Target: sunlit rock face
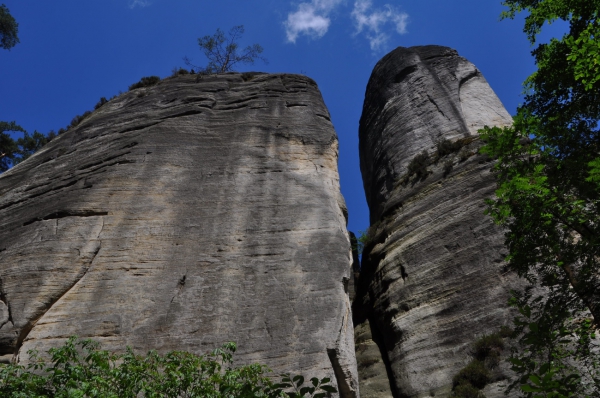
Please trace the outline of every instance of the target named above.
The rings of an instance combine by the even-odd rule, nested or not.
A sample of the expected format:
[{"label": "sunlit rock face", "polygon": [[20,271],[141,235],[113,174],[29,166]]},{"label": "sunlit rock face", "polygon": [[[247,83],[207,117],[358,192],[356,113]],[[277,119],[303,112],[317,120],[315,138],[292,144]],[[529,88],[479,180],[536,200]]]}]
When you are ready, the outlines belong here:
[{"label": "sunlit rock face", "polygon": [[[510,289],[516,286],[517,277],[505,270],[504,234],[484,213],[484,199],[493,196],[495,187],[491,160],[477,153],[480,143],[476,131],[486,125],[509,126],[513,121],[478,69],[452,49],[438,46],[396,48],[376,65],[368,84],[360,125],[360,160],[365,190],[371,216],[370,242],[366,245],[353,309],[356,328],[358,367],[362,397],[392,396],[403,397],[447,396],[451,393],[453,376],[472,359],[470,353],[473,342],[484,334],[496,332],[501,326],[511,324],[512,315],[506,305]],[[487,396],[502,396],[503,370],[494,373],[495,381],[486,388]],[[380,358],[376,358],[374,347],[379,347]]]},{"label": "sunlit rock face", "polygon": [[311,79],[296,75],[226,74],[198,78],[190,75],[164,80],[156,86],[132,90],[105,104],[75,128],[57,138],[30,159],[0,176],[0,354],[26,362],[29,348],[44,351],[72,335],[100,340],[104,349],[122,350],[128,345],[141,352],[179,350],[203,353],[231,340],[238,344],[237,361],[265,363],[274,370],[333,377],[344,397],[358,396],[352,321],[347,291],[352,259],[346,224],[346,210],[339,188],[337,138],[319,90]]}]

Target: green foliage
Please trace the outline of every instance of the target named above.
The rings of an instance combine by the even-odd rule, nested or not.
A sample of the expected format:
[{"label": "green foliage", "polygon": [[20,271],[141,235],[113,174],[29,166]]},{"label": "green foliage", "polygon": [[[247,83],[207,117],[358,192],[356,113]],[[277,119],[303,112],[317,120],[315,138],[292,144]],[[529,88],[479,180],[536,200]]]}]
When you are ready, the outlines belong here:
[{"label": "green foliage", "polygon": [[289,374],[282,374],[281,382],[273,385],[269,391],[269,397],[298,398],[308,397],[319,398],[329,397],[333,393],[337,392],[337,389],[329,384],[332,381],[328,378],[319,379],[314,377],[310,379],[311,385],[304,386],[305,377],[299,375],[293,376]]},{"label": "green foliage", "polygon": [[596,19],[588,24],[586,28],[582,30],[578,38],[570,36],[565,39],[565,43],[569,46],[570,53],[567,57],[567,60],[572,61],[574,65],[575,79],[582,82],[586,90],[591,90],[600,79],[600,26]]},{"label": "green foliage", "polygon": [[381,220],[374,222],[367,230],[360,231],[356,239],[356,246],[352,249],[356,249],[359,255],[362,255],[366,247],[370,244],[374,242],[375,234],[376,236],[377,231],[381,224]]},{"label": "green foliage", "polygon": [[[519,311],[515,324],[521,350],[515,351],[509,359],[512,368],[520,377],[512,383],[511,388],[517,388],[530,397],[568,397],[592,395],[600,381],[597,371],[597,362],[593,353],[594,326],[590,318],[584,318],[585,307],[578,303],[575,295],[567,298],[560,294],[554,300],[546,300],[544,296],[533,296],[531,288],[523,293],[515,293],[511,302]],[[578,312],[572,307],[578,306]],[[574,313],[578,319],[573,318]]]},{"label": "green foliage", "polygon": [[474,358],[467,366],[460,370],[458,374],[453,379],[453,391],[452,396],[469,398],[470,397],[483,398],[485,397],[481,391],[492,379],[492,374],[490,370],[496,367],[499,363],[501,354],[505,348],[504,338],[512,336],[514,331],[504,326],[498,332],[480,337],[474,342],[471,354]]},{"label": "green foliage", "polygon": [[[536,43],[536,37],[541,31],[545,23],[551,23],[560,19],[570,22],[570,32],[560,40],[553,39],[549,45],[539,47],[537,54],[542,56],[537,60],[540,67],[549,66],[544,62],[562,61],[569,61],[569,72],[574,73],[569,77],[574,77],[576,81],[580,82],[585,90],[592,90],[600,78],[600,25],[597,20],[600,3],[596,0],[546,0],[542,2],[538,0],[508,0],[503,3],[510,8],[502,14],[504,18],[512,18],[521,11],[526,11],[530,13],[526,19],[524,31],[532,44]],[[545,50],[560,56],[560,60],[556,59],[552,60],[543,56]]]},{"label": "green foliage", "polygon": [[[47,143],[51,141],[58,135],[60,135],[78,126],[94,112],[89,110],[81,114],[74,117],[66,128],[60,128],[57,133],[51,131],[45,135],[36,131],[31,135],[14,122],[0,122],[0,173],[21,162],[29,157],[40,149]],[[129,87],[130,90],[141,87],[145,87],[152,86],[160,82],[160,78],[156,76],[143,77],[139,82]],[[102,96],[94,108],[95,111],[116,97],[116,95],[108,99]],[[23,133],[23,137],[16,140],[5,132]],[[188,73],[184,69],[180,69],[179,74]]]},{"label": "green foliage", "polygon": [[23,161],[42,148],[46,144],[55,138],[56,134],[52,131],[45,135],[39,132],[35,131],[31,136],[26,131],[23,137],[17,140],[18,153],[13,162],[17,164]]},{"label": "green foliage", "polygon": [[468,145],[479,139],[479,137],[474,135],[465,137],[452,141],[445,138],[440,140],[436,142],[436,151],[433,156],[435,162],[439,161],[442,158],[455,153],[460,152]]},{"label": "green foliage", "polygon": [[462,398],[483,398],[485,397],[478,388],[474,387],[472,384],[469,383],[465,384],[459,384],[454,388],[452,396]]},{"label": "green foliage", "polygon": [[417,180],[421,180],[426,178],[429,174],[427,167],[429,164],[429,156],[426,150],[424,150],[415,156],[408,165],[407,169],[407,173],[409,177],[415,175]]},{"label": "green foliage", "polygon": [[478,389],[484,388],[486,384],[490,381],[491,377],[490,371],[487,368],[482,361],[475,359],[470,362],[467,366],[460,370],[458,374],[453,378],[453,387],[456,387],[460,385],[470,385]]},{"label": "green foliage", "polygon": [[[0,173],[5,171],[26,159],[56,137],[78,126],[94,112],[86,110],[83,114],[75,116],[66,128],[60,128],[57,133],[51,131],[45,135],[36,131],[31,135],[14,122],[0,122]],[[135,88],[151,86],[157,84],[160,80],[158,76],[143,77],[138,83],[130,86],[130,90]],[[116,97],[116,95],[109,99],[102,97],[94,107],[95,111]],[[15,140],[6,132],[19,133],[23,133],[23,137]]]},{"label": "green foliage", "polygon": [[81,115],[76,115],[72,120],[70,124],[67,128],[67,130],[73,128],[77,127],[80,123],[92,113],[91,111],[86,111]]},{"label": "green foliage", "polygon": [[261,60],[266,63],[268,61],[262,56],[263,48],[258,44],[254,44],[245,48],[240,51],[238,42],[241,38],[244,32],[244,25],[231,27],[227,37],[219,28],[213,36],[207,35],[198,39],[198,43],[202,52],[209,61],[206,67],[203,68],[193,65],[187,57],[184,58],[186,65],[198,70],[199,73],[205,74],[229,72],[234,70],[234,66],[238,64],[254,64],[255,60]]},{"label": "green foliage", "polygon": [[436,144],[436,153],[438,158],[440,158],[456,152],[462,148],[463,144],[460,139],[454,142],[444,138],[445,139],[439,140]]},{"label": "green foliage", "polygon": [[98,102],[94,107],[94,110],[96,110],[103,106],[105,104],[109,102],[105,97],[101,97],[99,101]]},{"label": "green foliage", "polygon": [[172,70],[172,74],[171,77],[177,77],[177,76],[190,74],[190,72],[186,69],[179,67],[181,68],[175,68]]},{"label": "green foliage", "polygon": [[502,326],[500,329],[500,331],[498,333],[499,336],[503,338],[513,338],[514,336],[514,330],[507,326]]},{"label": "green foliage", "polygon": [[14,18],[10,13],[7,7],[3,3],[0,7],[0,48],[6,49],[10,49],[19,43],[18,32],[18,24]]},{"label": "green foliage", "polygon": [[[0,172],[4,171],[26,159],[55,137],[54,131],[46,135],[35,131],[31,135],[25,131],[22,127],[13,122],[0,122]],[[23,133],[23,137],[14,140],[7,132],[19,133]]]},{"label": "green foliage", "polygon": [[535,294],[530,290],[514,297],[513,303],[521,312],[515,321],[520,350],[513,355],[511,364],[519,377],[516,384],[527,397],[600,395],[598,345],[592,325],[600,322],[600,113],[599,24],[600,0],[507,0],[503,3],[509,8],[502,16],[508,19],[523,11],[527,13],[524,30],[533,45],[544,25],[560,19],[569,22],[569,33],[539,45],[532,51],[538,69],[525,82],[525,100],[514,118],[514,126],[507,128],[485,128],[481,134],[487,145],[481,150],[497,160],[496,166],[498,186],[496,198],[488,200],[488,212],[496,222],[506,228],[506,244],[509,250],[507,265],[543,292]]},{"label": "green foliage", "polygon": [[14,122],[0,122],[0,172],[6,171],[8,169],[12,166],[13,160],[18,152],[18,147],[16,141],[6,132],[26,132],[22,127],[18,125]]},{"label": "green foliage", "polygon": [[499,333],[493,333],[495,334],[485,335],[477,340],[474,345],[473,355],[476,359],[480,361],[484,361],[489,358],[495,359],[499,357],[501,353],[504,348],[504,343],[503,339]]},{"label": "green foliage", "polygon": [[369,243],[371,239],[368,233],[368,229],[367,231],[362,230],[364,231],[359,231],[359,235],[356,238],[357,243],[356,244],[356,249],[359,255],[362,255],[363,252],[365,247]]},{"label": "green foliage", "polygon": [[[59,129],[57,136],[58,135],[65,133],[65,132],[78,126],[87,118],[94,112],[89,110],[83,113],[83,114],[75,116],[67,127]],[[157,83],[161,79],[155,76],[147,77],[141,79],[141,81],[131,86],[130,85],[130,90],[135,86],[135,88],[151,86]],[[94,106],[94,111],[97,110],[114,98],[116,98],[116,95],[108,99],[102,96],[100,99]],[[158,78],[158,81],[154,80]]]},{"label": "green foliage", "polygon": [[245,81],[249,81],[253,80],[256,76],[260,74],[261,73],[251,72],[245,72],[241,74],[242,79]]},{"label": "green foliage", "polygon": [[397,184],[406,185],[414,175],[413,183],[426,179],[431,172],[428,170],[428,166],[433,163],[437,164],[440,159],[448,156],[443,164],[443,176],[446,177],[453,169],[455,156],[450,156],[458,152],[459,161],[463,161],[474,154],[465,147],[478,139],[480,137],[474,136],[469,136],[452,141],[444,138],[436,142],[436,151],[430,156],[426,149],[413,157],[407,167],[407,171],[405,175],[397,181]]},{"label": "green foliage", "polygon": [[145,87],[149,87],[153,86],[157,84],[161,81],[160,77],[156,76],[150,76],[146,77],[142,77],[140,81],[136,83],[129,86],[129,91],[139,88]]},{"label": "green foliage", "polygon": [[14,121],[12,122],[0,122],[0,131],[6,131],[21,132],[25,132],[25,131],[22,127],[18,125]]},{"label": "green foliage", "polygon": [[137,355],[129,347],[124,354],[117,355],[100,349],[98,342],[70,337],[62,347],[49,349],[50,363],[46,363],[36,352],[31,351],[32,363],[26,368],[17,364],[0,365],[0,396],[8,398],[40,397],[125,398],[151,397],[256,398],[300,398],[305,397],[322,398],[337,390],[329,384],[329,379],[311,378],[311,386],[304,386],[304,377],[284,374],[279,384],[272,383],[267,366],[256,364],[233,367],[233,355],[237,346],[233,343],[228,343],[208,354],[200,356],[185,352],[173,351],[162,356],[152,350],[145,356]]}]

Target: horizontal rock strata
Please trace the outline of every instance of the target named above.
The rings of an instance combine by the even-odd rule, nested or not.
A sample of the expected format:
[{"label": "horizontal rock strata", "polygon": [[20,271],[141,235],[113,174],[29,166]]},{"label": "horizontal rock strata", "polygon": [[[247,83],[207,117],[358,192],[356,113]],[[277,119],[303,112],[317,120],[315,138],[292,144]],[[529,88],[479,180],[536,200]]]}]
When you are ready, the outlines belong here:
[{"label": "horizontal rock strata", "polygon": [[57,138],[28,160],[0,176],[0,355],[12,355],[27,363],[28,349],[46,350],[73,335],[99,340],[105,349],[123,349],[127,344],[139,352],[180,350],[203,353],[231,340],[238,344],[237,361],[265,363],[275,371],[335,377],[343,397],[358,396],[352,322],[347,289],[352,259],[337,169],[338,143],[330,118],[315,82],[303,76],[245,73],[197,77],[185,76],[165,80],[153,87],[135,89],[103,105],[75,128]]},{"label": "horizontal rock strata", "polygon": [[[384,378],[389,378],[389,387],[394,397],[448,396],[451,392],[453,376],[472,359],[470,349],[477,338],[496,331],[513,319],[506,305],[510,289],[516,286],[517,277],[505,270],[504,234],[484,213],[484,198],[492,197],[495,187],[490,159],[478,154],[479,142],[476,131],[486,125],[510,125],[512,120],[478,69],[451,49],[437,46],[397,48],[376,65],[368,84],[360,126],[360,143],[361,169],[371,216],[369,242],[365,248],[354,307],[358,340],[369,323],[373,341],[378,346],[387,374],[369,371],[361,352],[357,353],[362,396],[377,396],[372,388],[381,388]],[[501,391],[503,374],[495,374],[496,380],[486,391]]]}]

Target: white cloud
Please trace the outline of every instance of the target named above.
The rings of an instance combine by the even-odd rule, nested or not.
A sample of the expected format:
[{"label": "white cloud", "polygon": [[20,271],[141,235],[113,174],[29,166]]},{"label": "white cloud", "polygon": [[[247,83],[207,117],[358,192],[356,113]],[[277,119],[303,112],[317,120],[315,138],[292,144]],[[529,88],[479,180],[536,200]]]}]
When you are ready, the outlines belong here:
[{"label": "white cloud", "polygon": [[329,16],[333,9],[345,0],[312,0],[308,2],[299,3],[297,11],[288,14],[287,20],[284,24],[286,28],[287,41],[295,43],[299,35],[303,34],[309,36],[319,38],[326,34],[331,23]]},{"label": "white cloud", "polygon": [[408,14],[398,11],[388,3],[381,9],[371,11],[372,5],[372,0],[356,0],[354,4],[354,8],[352,12],[356,27],[356,35],[364,31],[370,43],[370,46],[373,51],[378,51],[387,45],[390,36],[383,31],[383,27],[390,23],[395,25],[395,29],[398,34],[403,34],[407,33],[406,27],[408,22]]},{"label": "white cloud", "polygon": [[137,6],[141,7],[145,7],[151,4],[151,1],[149,0],[130,0],[129,5],[130,8],[132,9],[136,7]]}]

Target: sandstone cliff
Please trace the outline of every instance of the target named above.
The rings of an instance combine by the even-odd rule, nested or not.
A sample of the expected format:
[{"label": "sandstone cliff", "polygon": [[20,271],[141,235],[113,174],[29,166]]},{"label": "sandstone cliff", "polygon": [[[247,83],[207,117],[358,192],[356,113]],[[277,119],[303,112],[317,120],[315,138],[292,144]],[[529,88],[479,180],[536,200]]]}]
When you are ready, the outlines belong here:
[{"label": "sandstone cliff", "polygon": [[128,345],[139,351],[176,349],[202,353],[230,340],[239,343],[238,361],[267,363],[275,372],[290,371],[307,375],[328,375],[337,379],[342,397],[358,396],[352,322],[347,287],[352,270],[344,201],[339,190],[337,137],[316,84],[309,78],[291,75],[228,74],[197,79],[190,75],[162,81],[158,86],[133,90],[102,106],[76,128],[60,136],[27,161],[0,176],[0,354],[26,362],[28,349],[46,350],[73,334],[99,340],[105,349],[121,349]]},{"label": "sandstone cliff", "polygon": [[[376,65],[368,84],[360,126],[360,160],[365,190],[371,216],[370,241],[364,253],[354,306],[359,374],[362,397],[417,397],[450,395],[453,376],[472,359],[468,352],[476,337],[497,331],[501,325],[510,324],[511,317],[506,305],[511,287],[515,286],[516,277],[504,269],[504,235],[484,213],[484,199],[493,195],[495,184],[490,171],[492,163],[478,152],[477,130],[486,125],[509,125],[512,120],[478,69],[451,49],[437,46],[397,48]],[[498,369],[495,375],[497,381],[485,389],[487,397],[502,395],[503,369]]]}]

